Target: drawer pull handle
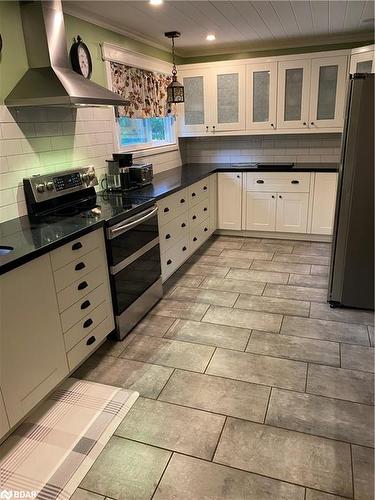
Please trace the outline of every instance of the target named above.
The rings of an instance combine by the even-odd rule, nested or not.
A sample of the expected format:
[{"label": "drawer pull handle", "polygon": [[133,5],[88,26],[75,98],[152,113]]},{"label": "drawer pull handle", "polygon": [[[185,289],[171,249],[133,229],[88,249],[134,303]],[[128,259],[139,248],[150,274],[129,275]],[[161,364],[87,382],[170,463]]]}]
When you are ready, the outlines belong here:
[{"label": "drawer pull handle", "polygon": [[167,265],[170,265],[172,262],[172,260],[170,259],[167,260]]},{"label": "drawer pull handle", "polygon": [[86,267],[84,263],[85,262],[78,262],[80,263],[76,264],[75,269],[77,271],[84,269]]},{"label": "drawer pull handle", "polygon": [[88,345],[88,346],[93,344],[96,340],[95,336],[92,336],[87,340],[86,345]]},{"label": "drawer pull handle", "polygon": [[185,247],[184,245],[182,248],[182,251],[186,251],[187,249],[186,245]]},{"label": "drawer pull handle", "polygon": [[264,184],[264,180],[259,179],[255,182],[259,184]]},{"label": "drawer pull handle", "polygon": [[299,181],[297,180],[293,180],[292,179],[291,184],[299,184]]},{"label": "drawer pull handle", "polygon": [[181,226],[182,228],[186,227],[186,223],[182,223]]},{"label": "drawer pull handle", "polygon": [[75,251],[73,250],[78,250],[82,248],[82,244],[81,242],[77,242],[72,245],[72,250]]},{"label": "drawer pull handle", "polygon": [[180,201],[180,203],[185,203],[185,199],[182,198]]},{"label": "drawer pull handle", "polygon": [[78,290],[82,290],[88,287],[88,283],[85,281],[84,281],[80,283],[77,288]]},{"label": "drawer pull handle", "polygon": [[86,320],[83,324],[83,328],[87,328],[93,324],[93,320],[90,318]]},{"label": "drawer pull handle", "polygon": [[271,196],[274,200],[275,196],[274,195]]},{"label": "drawer pull handle", "polygon": [[165,239],[170,239],[171,237],[170,233],[169,235],[168,233],[165,237]]},{"label": "drawer pull handle", "polygon": [[194,237],[193,240],[194,242],[197,241],[197,237]]},{"label": "drawer pull handle", "polygon": [[84,301],[81,305],[81,309],[83,310],[89,307],[91,304],[89,300]]},{"label": "drawer pull handle", "polygon": [[193,215],[192,218],[194,220],[198,217],[195,215]]},{"label": "drawer pull handle", "polygon": [[206,212],[208,210],[207,207],[204,207],[204,211]]},{"label": "drawer pull handle", "polygon": [[164,208],[164,213],[165,213],[169,212],[169,208],[167,207]]},{"label": "drawer pull handle", "polygon": [[203,189],[205,192],[207,190],[207,186],[204,186]]},{"label": "drawer pull handle", "polygon": [[208,230],[207,226],[206,228],[205,226],[204,231],[207,232]]},{"label": "drawer pull handle", "polygon": [[192,197],[195,197],[196,195],[196,193],[194,191],[192,194]]},{"label": "drawer pull handle", "polygon": [[283,196],[279,195],[279,198],[282,199],[282,197]]}]

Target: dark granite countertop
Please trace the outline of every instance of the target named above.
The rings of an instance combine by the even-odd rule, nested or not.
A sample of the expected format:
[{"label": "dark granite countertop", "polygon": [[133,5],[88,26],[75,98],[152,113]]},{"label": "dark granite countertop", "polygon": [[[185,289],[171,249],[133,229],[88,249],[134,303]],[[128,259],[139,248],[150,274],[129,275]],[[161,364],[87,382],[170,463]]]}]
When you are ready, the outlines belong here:
[{"label": "dark granite countertop", "polygon": [[289,168],[276,165],[272,167],[257,167],[256,163],[251,164],[247,163],[239,164],[218,164],[212,163],[208,164],[200,163],[190,163],[155,175],[153,181],[152,185],[146,186],[135,191],[139,196],[152,197],[156,199],[160,199],[188,186],[216,172],[229,172],[233,171],[240,172],[273,172],[277,171],[286,172],[337,172],[339,168],[339,163],[295,163],[293,167]]},{"label": "dark granite countertop", "polygon": [[[26,215],[0,224],[0,247],[5,246],[13,247],[14,251],[2,256],[0,248],[0,275],[77,238],[104,225],[110,217],[112,221],[121,218],[121,214],[127,211],[130,215],[128,206],[126,210],[121,203],[121,195],[107,195],[100,192],[96,200],[102,209],[101,215],[90,218],[85,218],[78,215],[63,217],[49,217],[40,222],[31,222]],[[145,207],[149,198],[160,199],[192,184],[216,172],[241,171],[277,171],[310,172],[338,172],[338,164],[307,163],[295,164],[292,169],[278,166],[263,168],[257,168],[256,164],[206,164],[190,163],[155,175],[152,185],[135,190],[125,195],[134,198],[146,198]]]}]

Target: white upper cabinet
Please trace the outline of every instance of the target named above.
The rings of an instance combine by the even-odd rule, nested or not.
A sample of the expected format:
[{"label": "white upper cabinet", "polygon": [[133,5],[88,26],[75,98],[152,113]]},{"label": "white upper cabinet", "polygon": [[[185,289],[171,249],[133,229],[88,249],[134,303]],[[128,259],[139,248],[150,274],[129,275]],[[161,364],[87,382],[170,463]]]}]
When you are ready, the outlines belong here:
[{"label": "white upper cabinet", "polygon": [[179,120],[179,128],[181,132],[190,133],[201,133],[207,131],[212,123],[212,106],[208,104],[209,81],[211,78],[211,70],[196,70],[189,70],[181,71],[179,75],[180,79],[184,87],[184,104],[182,104],[178,114]]},{"label": "white upper cabinet", "polygon": [[209,105],[212,106],[213,114],[213,122],[209,129],[210,132],[220,131],[245,130],[245,109],[243,105],[245,101],[245,66],[227,67],[223,66],[218,70],[213,70],[212,77],[213,77],[212,96],[212,102],[209,98]]},{"label": "white upper cabinet", "polygon": [[309,128],[319,128],[342,127],[344,118],[344,110],[347,82],[347,56],[339,57],[328,57],[313,59],[311,65],[311,78],[310,101],[309,124]]},{"label": "white upper cabinet", "polygon": [[308,128],[309,108],[310,78],[311,62],[309,59],[284,61],[278,63],[278,92],[277,115],[277,127],[283,129],[291,129]]},{"label": "white upper cabinet", "polygon": [[358,73],[375,73],[375,45],[371,45],[369,46],[353,49],[350,61],[350,67],[349,71],[351,74]]},{"label": "white upper cabinet", "polygon": [[246,129],[252,130],[272,130],[276,128],[277,83],[277,62],[267,62],[265,63],[247,65],[246,100]]}]

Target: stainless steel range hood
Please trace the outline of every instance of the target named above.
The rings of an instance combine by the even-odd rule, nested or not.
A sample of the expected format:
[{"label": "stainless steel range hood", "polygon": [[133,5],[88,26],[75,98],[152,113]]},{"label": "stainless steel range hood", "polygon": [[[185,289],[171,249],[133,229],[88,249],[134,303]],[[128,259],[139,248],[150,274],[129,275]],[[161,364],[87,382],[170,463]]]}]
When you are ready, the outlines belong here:
[{"label": "stainless steel range hood", "polygon": [[48,0],[44,1],[21,1],[20,6],[24,36],[29,68],[5,100],[5,104],[9,107],[34,106],[73,106],[123,105],[127,102],[123,97],[79,75],[72,70],[69,62],[63,14],[61,0]]}]

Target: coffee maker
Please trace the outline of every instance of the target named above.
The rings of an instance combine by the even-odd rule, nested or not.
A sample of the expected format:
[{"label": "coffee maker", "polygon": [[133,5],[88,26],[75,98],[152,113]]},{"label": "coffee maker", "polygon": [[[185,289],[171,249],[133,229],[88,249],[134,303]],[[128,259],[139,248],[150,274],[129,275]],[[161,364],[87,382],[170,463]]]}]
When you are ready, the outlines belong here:
[{"label": "coffee maker", "polygon": [[137,164],[133,163],[133,153],[113,153],[113,159],[118,161],[120,169],[128,169],[129,175],[129,188],[127,189],[132,189],[142,187],[151,184],[153,179],[153,165],[150,163],[141,164]]}]

